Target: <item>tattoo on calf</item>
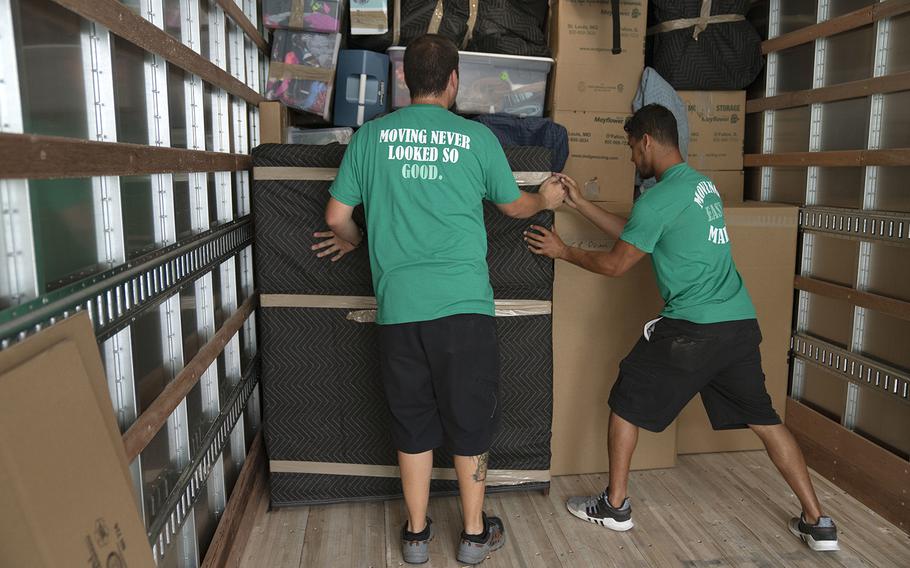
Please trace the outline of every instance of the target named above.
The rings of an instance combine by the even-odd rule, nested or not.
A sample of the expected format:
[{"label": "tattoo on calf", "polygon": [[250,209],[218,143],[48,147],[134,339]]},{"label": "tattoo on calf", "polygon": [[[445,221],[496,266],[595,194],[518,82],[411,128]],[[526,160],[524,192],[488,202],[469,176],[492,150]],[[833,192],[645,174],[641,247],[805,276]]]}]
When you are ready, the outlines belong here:
[{"label": "tattoo on calf", "polygon": [[488,457],[488,452],[486,452],[478,456],[474,456],[473,458],[477,464],[475,472],[473,474],[473,478],[475,482],[485,481],[487,473]]}]

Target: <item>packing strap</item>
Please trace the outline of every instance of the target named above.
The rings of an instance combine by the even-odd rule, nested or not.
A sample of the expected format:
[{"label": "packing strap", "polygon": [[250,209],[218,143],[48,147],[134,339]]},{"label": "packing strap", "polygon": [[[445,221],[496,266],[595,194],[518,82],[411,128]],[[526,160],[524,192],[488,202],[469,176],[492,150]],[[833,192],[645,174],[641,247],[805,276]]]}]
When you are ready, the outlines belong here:
[{"label": "packing strap", "polygon": [[401,0],[394,0],[393,17],[393,38],[392,45],[395,46],[399,45],[400,33],[401,18],[400,14],[401,10]]},{"label": "packing strap", "polygon": [[278,61],[271,61],[269,64],[269,78],[281,80],[288,79],[309,80],[322,82],[330,84],[334,82],[335,68],[329,68],[310,67],[306,66],[286,63]]},{"label": "packing strap", "polygon": [[[270,460],[269,467],[271,473],[286,473],[372,477],[395,478],[401,477],[398,466],[386,465],[357,464],[330,462],[290,461],[292,460]],[[488,469],[486,480],[486,485],[514,485],[528,483],[549,483],[551,479],[550,470],[526,470]],[[432,468],[431,479],[440,480],[457,480],[455,468]]]},{"label": "packing strap", "polygon": [[291,10],[289,18],[288,27],[294,29],[300,29],[304,27],[305,8],[306,0],[291,0]]},{"label": "packing strap", "polygon": [[[253,170],[253,180],[265,181],[333,181],[337,174],[338,168],[278,166],[255,166]],[[551,172],[516,171],[512,171],[517,185],[524,187],[531,186],[538,186],[551,176]]]},{"label": "packing strap", "polygon": [[464,50],[471,39],[472,38],[478,15],[478,6],[479,0],[470,0],[469,5],[469,17],[467,21],[467,30],[459,49]]},{"label": "packing strap", "polygon": [[[464,50],[469,42],[472,38],[478,15],[478,10],[479,0],[469,0],[469,14],[467,22],[467,29],[459,49]],[[434,34],[438,33],[443,18],[445,14],[443,0],[437,0],[436,6],[428,26],[427,33]],[[398,42],[398,35],[396,32],[395,37],[396,46]]]},{"label": "packing strap", "polygon": [[[360,323],[375,323],[377,306],[375,297],[297,294],[260,294],[260,305],[264,308],[316,308],[345,309],[352,310],[347,314],[346,319]],[[513,317],[547,315],[552,313],[552,302],[543,300],[530,300],[498,299],[494,302],[495,317]]]},{"label": "packing strap", "polygon": [[647,35],[653,35],[666,32],[694,27],[693,34],[693,39],[697,41],[700,34],[706,29],[708,25],[715,24],[736,22],[745,20],[745,16],[740,14],[710,15],[712,4],[712,0],[703,0],[701,6],[700,15],[696,18],[686,18],[667,21],[647,28]]},{"label": "packing strap", "polygon": [[437,34],[444,14],[444,9],[443,0],[438,0],[429,23],[427,31],[428,34]]},{"label": "packing strap", "polygon": [[[363,28],[371,30],[376,30],[384,28],[388,31],[387,11],[383,10],[359,10],[352,6],[350,13],[350,24],[352,29],[357,28]],[[378,34],[363,34],[361,35],[379,35]]]}]

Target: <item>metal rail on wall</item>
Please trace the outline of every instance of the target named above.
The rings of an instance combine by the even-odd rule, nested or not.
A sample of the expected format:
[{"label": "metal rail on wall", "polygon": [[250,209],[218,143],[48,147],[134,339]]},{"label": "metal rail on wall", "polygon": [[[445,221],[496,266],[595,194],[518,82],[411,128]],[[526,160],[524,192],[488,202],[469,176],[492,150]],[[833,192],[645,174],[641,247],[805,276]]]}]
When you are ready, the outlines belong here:
[{"label": "metal rail on wall", "polygon": [[4,347],[21,338],[77,311],[87,311],[92,321],[99,341],[106,339],[126,326],[145,310],[154,307],[184,286],[210,271],[212,267],[232,256],[253,242],[252,220],[247,217],[203,233],[189,240],[155,252],[148,260],[137,265],[129,263],[76,283],[6,311],[0,313],[0,347]]}]

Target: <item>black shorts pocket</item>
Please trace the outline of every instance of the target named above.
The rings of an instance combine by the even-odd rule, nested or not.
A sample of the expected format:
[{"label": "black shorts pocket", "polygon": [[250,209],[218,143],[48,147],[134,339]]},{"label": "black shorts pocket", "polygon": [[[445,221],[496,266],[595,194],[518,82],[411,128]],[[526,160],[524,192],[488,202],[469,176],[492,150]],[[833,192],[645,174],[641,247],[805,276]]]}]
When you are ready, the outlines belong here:
[{"label": "black shorts pocket", "polygon": [[717,356],[716,350],[719,343],[719,337],[707,332],[698,324],[665,318],[659,322],[650,338],[650,355],[662,363],[683,372],[690,373],[709,366]]},{"label": "black shorts pocket", "polygon": [[705,338],[695,338],[681,335],[666,339],[667,363],[675,368],[685,372],[694,372],[708,364],[715,356],[714,352],[715,341]]}]

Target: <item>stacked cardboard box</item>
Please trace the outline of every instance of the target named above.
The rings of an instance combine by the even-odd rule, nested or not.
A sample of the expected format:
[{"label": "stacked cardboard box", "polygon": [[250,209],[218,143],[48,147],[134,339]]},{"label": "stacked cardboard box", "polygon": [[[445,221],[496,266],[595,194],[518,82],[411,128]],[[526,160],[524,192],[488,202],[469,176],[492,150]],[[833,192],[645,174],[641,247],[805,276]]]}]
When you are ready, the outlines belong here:
[{"label": "stacked cardboard box", "polygon": [[[798,207],[771,203],[746,202],[725,206],[725,219],[730,237],[734,261],[743,279],[755,306],[762,335],[761,354],[766,386],[774,407],[783,420],[786,399],[789,371],[789,349],[792,326],[793,290],[793,278],[796,262],[798,219]],[[677,447],[680,454],[759,449],[763,447],[759,439],[749,430],[713,431],[700,400],[693,400],[682,412],[677,421]]]},{"label": "stacked cardboard box", "polygon": [[[553,120],[567,128],[569,136],[569,156],[564,171],[582,184],[585,197],[608,210],[628,216],[634,196],[634,167],[623,126],[629,116],[644,66],[644,47],[647,1],[641,0],[620,1],[620,53],[614,53],[614,26],[611,0],[559,0],[551,3],[551,45],[556,63],[549,93],[549,106]],[[554,349],[554,415],[551,468],[554,474],[575,474],[607,471],[608,467],[606,436],[609,413],[607,399],[618,374],[618,364],[641,334],[641,325],[659,311],[661,303],[649,262],[640,264],[622,279],[608,279],[560,261],[555,266],[553,317]],[[564,207],[556,215],[556,229],[567,244],[593,250],[610,250],[614,242],[571,209]],[[675,425],[659,435],[643,432],[631,467],[643,469],[674,466],[676,453]]]},{"label": "stacked cardboard box", "polygon": [[[556,262],[554,292],[554,415],[551,470],[554,475],[601,472],[609,469],[607,451],[608,395],[618,376],[618,365],[641,335],[643,323],[657,316],[663,304],[658,293],[650,261],[645,259],[620,278],[609,278],[591,273],[564,262]],[[788,356],[791,328],[798,208],[788,205],[749,202],[729,205],[724,209],[734,260],[752,297],[763,336],[761,352],[767,388],[775,408],[783,419],[788,379]],[[672,467],[678,454],[758,449],[763,446],[750,430],[713,431],[698,396],[682,412],[676,422],[659,435],[642,430],[632,464],[633,469]],[[615,243],[569,208],[562,208],[556,215],[556,227],[565,243],[590,250],[610,250]],[[627,216],[629,207],[600,204],[605,210]]]},{"label": "stacked cardboard box", "polygon": [[[608,400],[610,391],[618,376],[619,364],[641,335],[643,323],[655,317],[662,305],[650,261],[640,262],[621,278],[610,278],[589,272],[565,262],[557,261],[555,268],[553,329],[554,401],[551,472],[556,475],[602,472],[610,469],[607,452]],[[567,244],[589,250],[606,251],[611,249],[615,242],[573,210],[564,207],[557,212],[555,223],[560,235]],[[632,464],[633,470],[672,467],[676,457],[676,428],[674,424],[659,435],[642,430]],[[629,214],[631,206],[599,204],[604,209],[625,216]]]},{"label": "stacked cardboard box", "polygon": [[745,96],[745,91],[681,91],[677,92],[687,106],[687,113],[690,136],[689,140],[687,162],[693,167],[711,178],[719,191],[725,204],[738,203],[743,202],[743,151]]},{"label": "stacked cardboard box", "polygon": [[588,198],[595,201],[628,204],[633,200],[634,168],[623,128],[624,121],[631,113],[631,104],[638,87],[644,66],[644,47],[647,5],[646,0],[621,0],[620,5],[620,53],[614,53],[614,30],[612,9],[610,0],[559,0],[552,3],[551,22],[551,46],[557,63],[551,84],[549,105],[554,121],[565,126],[569,132],[569,157],[564,171],[584,185]]}]

